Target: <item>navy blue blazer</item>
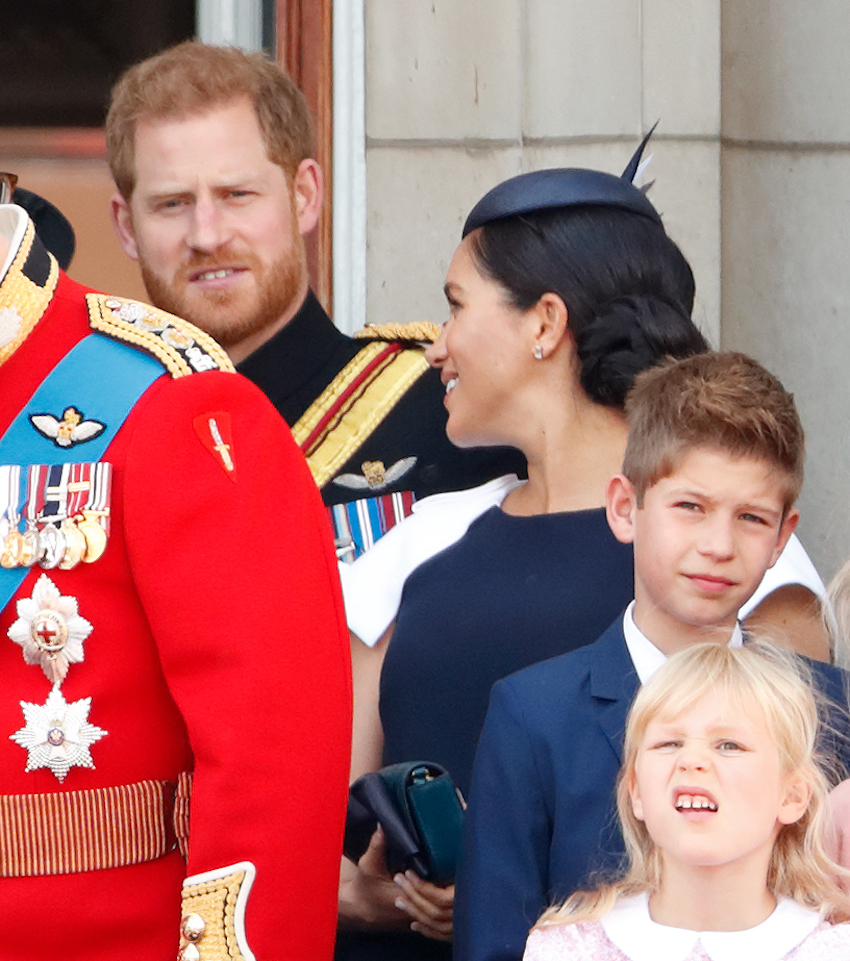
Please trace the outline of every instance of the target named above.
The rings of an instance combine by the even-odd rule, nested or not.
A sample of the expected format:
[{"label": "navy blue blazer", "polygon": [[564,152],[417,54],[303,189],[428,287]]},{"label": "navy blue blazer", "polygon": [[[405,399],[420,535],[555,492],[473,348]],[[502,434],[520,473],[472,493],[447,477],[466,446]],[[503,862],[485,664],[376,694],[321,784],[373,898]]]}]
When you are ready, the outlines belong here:
[{"label": "navy blue blazer", "polygon": [[462,865],[455,892],[455,961],[498,961],[521,958],[528,931],[548,905],[587,885],[591,869],[619,866],[623,846],[616,820],[614,787],[621,762],[626,715],[639,685],[625,642],[621,616],[594,644],[535,665],[496,683],[479,743],[466,822]]},{"label": "navy blue blazer", "polygon": [[[621,617],[593,644],[527,668],[495,684],[476,756],[455,905],[455,961],[520,961],[528,932],[545,908],[577,890],[596,887],[599,872],[612,873],[622,864],[623,844],[616,819],[615,786],[621,763],[626,716],[639,684],[624,638]],[[840,705],[846,705],[845,672],[810,661],[821,692]],[[829,719],[841,731],[847,731],[846,713]],[[838,752],[847,766],[848,742],[842,743]]]}]

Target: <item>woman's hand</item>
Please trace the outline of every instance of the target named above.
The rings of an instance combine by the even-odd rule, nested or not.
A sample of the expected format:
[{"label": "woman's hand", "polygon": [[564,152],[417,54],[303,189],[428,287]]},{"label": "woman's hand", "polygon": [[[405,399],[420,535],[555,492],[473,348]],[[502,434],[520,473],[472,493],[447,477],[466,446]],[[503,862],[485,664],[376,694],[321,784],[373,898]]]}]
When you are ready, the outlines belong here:
[{"label": "woman's hand", "polygon": [[343,858],[340,887],[339,916],[343,929],[376,930],[403,930],[410,925],[410,915],[396,906],[400,889],[386,868],[385,851],[386,845],[384,833],[379,826],[373,834],[369,846],[356,865]]},{"label": "woman's hand", "polygon": [[341,875],[339,913],[341,926],[345,929],[400,931],[408,928],[432,939],[450,941],[453,931],[452,914],[455,887],[441,888],[421,879],[411,871],[393,877],[386,868],[386,841],[382,830],[379,826],[373,835],[368,848],[355,866],[344,858]]},{"label": "woman's hand", "polygon": [[412,930],[434,940],[451,941],[453,934],[453,917],[454,885],[443,888],[421,879],[413,871],[408,871],[403,874],[396,874],[395,881],[402,893],[395,903],[398,908],[407,912],[413,920],[410,926]]}]

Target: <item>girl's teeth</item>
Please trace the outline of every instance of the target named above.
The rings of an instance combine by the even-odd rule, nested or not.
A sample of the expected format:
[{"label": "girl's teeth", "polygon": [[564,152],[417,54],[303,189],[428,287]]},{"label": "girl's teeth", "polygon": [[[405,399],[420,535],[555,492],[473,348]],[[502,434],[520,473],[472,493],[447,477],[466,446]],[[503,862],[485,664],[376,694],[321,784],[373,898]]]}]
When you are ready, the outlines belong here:
[{"label": "girl's teeth", "polygon": [[456,385],[458,381],[458,377],[456,377],[449,380],[446,385],[446,393],[449,393]]},{"label": "girl's teeth", "polygon": [[717,811],[716,805],[715,805],[705,797],[699,796],[693,796],[681,795],[676,802],[676,808],[686,810],[706,810]]}]

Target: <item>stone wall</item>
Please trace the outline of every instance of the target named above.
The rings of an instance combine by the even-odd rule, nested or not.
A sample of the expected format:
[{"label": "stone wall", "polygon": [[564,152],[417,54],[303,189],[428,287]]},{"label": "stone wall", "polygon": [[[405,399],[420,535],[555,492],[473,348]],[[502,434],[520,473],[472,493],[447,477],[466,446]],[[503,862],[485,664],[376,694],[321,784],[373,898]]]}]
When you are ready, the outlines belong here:
[{"label": "stone wall", "polygon": [[647,177],[656,179],[651,195],[670,232],[693,265],[699,291],[695,317],[714,344],[750,352],[776,372],[797,396],[809,440],[808,476],[802,500],[804,542],[826,578],[850,552],[850,514],[843,504],[850,473],[847,413],[850,409],[850,333],[846,316],[850,292],[850,107],[846,104],[850,82],[850,21],[845,0],[821,0],[815,6],[792,0],[394,0],[366,0],[367,308],[372,322],[445,318],[441,286],[467,211],[488,188],[510,175],[547,166],[595,166],[615,172],[622,170],[641,134],[659,119]]},{"label": "stone wall", "polygon": [[368,313],[371,321],[440,319],[446,314],[440,289],[466,213],[486,190],[509,175],[550,166],[594,166],[620,173],[645,130],[660,118],[648,177],[657,179],[651,196],[694,267],[699,289],[698,319],[711,338],[719,337],[719,202],[720,41],[718,0],[408,0],[366,0],[366,114],[368,193]]},{"label": "stone wall", "polygon": [[850,512],[847,500],[850,479],[850,272],[847,261],[850,247],[850,65],[846,53],[850,41],[850,13],[844,0],[823,0],[811,5],[788,0],[750,0],[723,3],[722,190],[722,346],[743,350],[761,359],[795,394],[807,434],[807,475],[800,506],[802,539],[823,575],[828,578],[850,554]]}]

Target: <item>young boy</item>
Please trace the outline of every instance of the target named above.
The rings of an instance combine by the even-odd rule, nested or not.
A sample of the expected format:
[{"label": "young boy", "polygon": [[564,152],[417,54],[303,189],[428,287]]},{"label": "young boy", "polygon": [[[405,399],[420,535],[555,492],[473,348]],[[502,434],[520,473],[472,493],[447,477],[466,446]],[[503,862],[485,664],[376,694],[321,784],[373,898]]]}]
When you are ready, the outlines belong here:
[{"label": "young boy", "polygon": [[[617,539],[635,546],[635,601],[594,644],[519,672],[495,685],[476,757],[464,855],[455,908],[455,961],[504,961],[521,958],[529,928],[548,905],[589,884],[593,872],[614,867],[623,851],[613,804],[626,715],[637,689],[675,650],[709,640],[738,646],[744,641],[736,615],[783,549],[799,519],[794,504],[803,478],[804,434],[790,393],[756,362],[738,353],[708,353],[665,364],[640,376],[627,403],[630,434],[622,472],[610,481],[607,493],[608,521]],[[837,670],[813,664],[820,685],[837,700],[842,694]]]}]

